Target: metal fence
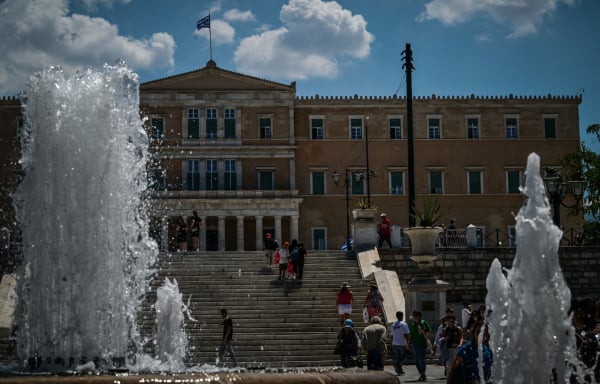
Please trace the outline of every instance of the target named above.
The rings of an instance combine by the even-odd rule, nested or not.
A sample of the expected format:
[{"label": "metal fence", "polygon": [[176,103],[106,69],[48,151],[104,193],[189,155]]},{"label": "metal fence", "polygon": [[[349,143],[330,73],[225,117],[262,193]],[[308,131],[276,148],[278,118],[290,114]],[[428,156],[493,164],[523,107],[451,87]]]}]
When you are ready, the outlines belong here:
[{"label": "metal fence", "polygon": [[[476,227],[471,231],[475,231],[469,236],[467,236],[467,229],[458,229],[453,233],[444,232],[439,235],[436,243],[436,247],[441,248],[506,248],[515,248],[518,242],[518,238],[514,230],[509,231],[498,228],[490,231],[484,232],[483,228]],[[583,231],[579,228],[570,228],[568,229],[563,229],[563,235],[559,244],[561,247],[570,246],[600,246],[600,233],[587,231]],[[410,247],[410,238],[402,233],[401,247]]]}]

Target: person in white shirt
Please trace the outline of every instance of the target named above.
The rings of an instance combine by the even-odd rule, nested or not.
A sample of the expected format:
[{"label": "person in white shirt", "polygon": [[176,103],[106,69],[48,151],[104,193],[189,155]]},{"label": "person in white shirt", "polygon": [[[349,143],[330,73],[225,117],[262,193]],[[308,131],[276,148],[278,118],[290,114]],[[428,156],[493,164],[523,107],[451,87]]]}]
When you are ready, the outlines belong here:
[{"label": "person in white shirt", "polygon": [[410,344],[410,332],[407,323],[403,321],[404,315],[403,311],[397,311],[396,314],[397,320],[391,325],[392,345],[395,355],[395,371],[397,375],[405,375],[402,366],[408,355],[408,347]]},{"label": "person in white shirt", "polygon": [[469,302],[464,302],[464,306],[461,313],[461,326],[464,330],[467,326],[468,322],[471,315],[472,307]]}]

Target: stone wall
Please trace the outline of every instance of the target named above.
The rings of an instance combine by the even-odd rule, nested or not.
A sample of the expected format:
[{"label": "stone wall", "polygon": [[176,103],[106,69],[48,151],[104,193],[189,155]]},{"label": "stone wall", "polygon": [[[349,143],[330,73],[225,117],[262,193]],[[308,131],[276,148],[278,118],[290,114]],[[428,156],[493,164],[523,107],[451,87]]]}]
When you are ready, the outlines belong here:
[{"label": "stone wall", "polygon": [[[515,253],[515,248],[481,248],[477,249],[438,249],[438,257],[434,264],[433,271],[439,279],[450,283],[451,287],[447,292],[447,303],[461,303],[465,301],[473,303],[484,303],[487,292],[486,287],[486,280],[492,261],[497,257],[503,268],[511,268]],[[596,300],[600,299],[600,247],[562,247],[559,253],[560,264],[566,281],[572,293],[572,297],[589,295]],[[410,258],[410,249],[379,250],[383,269],[396,270],[404,292],[408,292],[408,283],[415,274],[420,273],[415,264]]]}]

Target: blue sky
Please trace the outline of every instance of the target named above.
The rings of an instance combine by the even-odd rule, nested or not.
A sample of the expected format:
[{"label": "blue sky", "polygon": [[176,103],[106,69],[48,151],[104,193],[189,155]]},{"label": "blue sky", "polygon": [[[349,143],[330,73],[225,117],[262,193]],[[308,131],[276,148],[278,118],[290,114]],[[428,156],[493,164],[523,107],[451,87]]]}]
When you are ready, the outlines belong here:
[{"label": "blue sky", "polygon": [[219,67],[284,83],[297,81],[297,95],[370,96],[404,95],[406,91],[401,56],[407,42],[411,44],[414,57],[413,94],[417,96],[508,95],[584,95],[580,110],[580,128],[587,145],[600,153],[600,142],[583,134],[587,126],[600,121],[600,29],[597,25],[600,15],[600,0],[341,0],[337,1],[313,0],[176,0],[2,0],[0,4],[0,31],[5,38],[0,41],[0,95],[15,95],[24,89],[29,75],[48,66],[61,65],[67,74],[86,67],[98,67],[121,58],[133,68],[144,82],[204,67],[210,56],[207,29],[196,31],[196,21],[211,12],[213,58]]}]

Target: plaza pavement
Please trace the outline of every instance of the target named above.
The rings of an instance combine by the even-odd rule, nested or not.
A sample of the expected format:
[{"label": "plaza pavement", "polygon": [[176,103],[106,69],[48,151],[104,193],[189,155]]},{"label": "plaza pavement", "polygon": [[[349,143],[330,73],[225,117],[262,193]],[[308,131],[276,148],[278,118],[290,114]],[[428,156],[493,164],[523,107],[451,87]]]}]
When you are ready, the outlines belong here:
[{"label": "plaza pavement", "polygon": [[[427,381],[419,383],[437,383],[437,384],[446,382],[446,378],[444,375],[444,367],[436,364],[428,364],[426,370]],[[405,375],[397,376],[399,383],[418,383],[419,374],[414,364],[403,365],[403,370],[405,371]],[[395,375],[394,367],[390,365],[386,365],[384,368],[385,371]]]}]

